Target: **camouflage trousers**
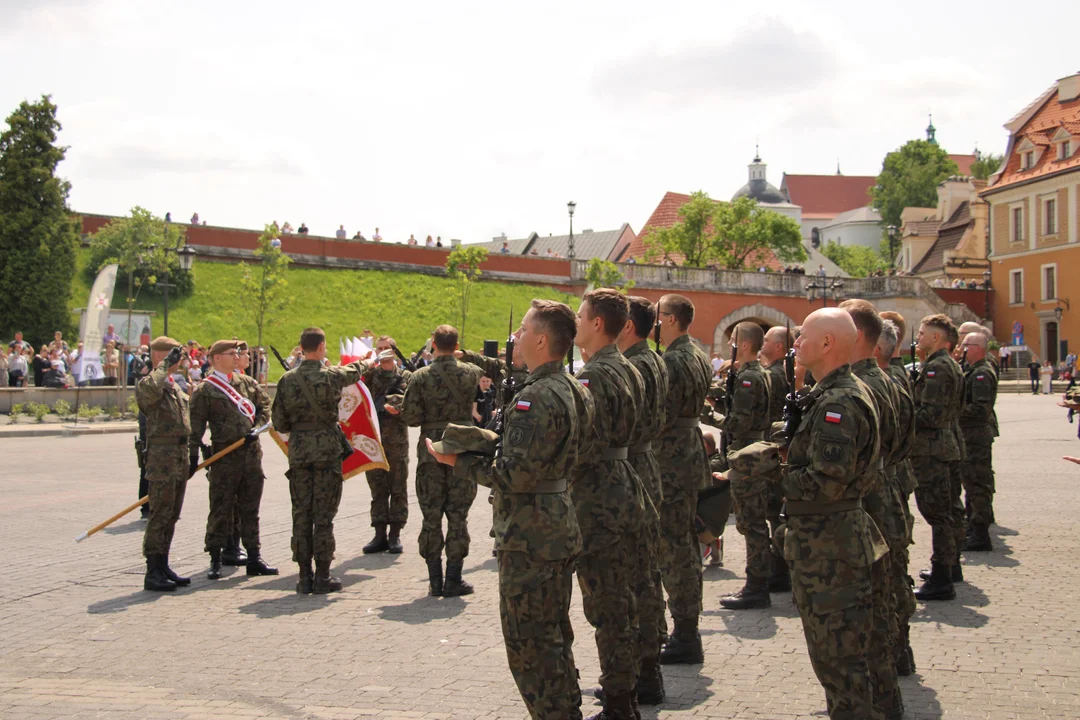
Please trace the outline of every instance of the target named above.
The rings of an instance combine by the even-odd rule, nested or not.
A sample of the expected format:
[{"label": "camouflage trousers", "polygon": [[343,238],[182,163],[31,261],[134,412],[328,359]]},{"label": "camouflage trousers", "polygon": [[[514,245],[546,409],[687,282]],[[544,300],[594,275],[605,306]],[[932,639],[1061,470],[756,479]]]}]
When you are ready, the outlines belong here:
[{"label": "camouflage trousers", "polygon": [[144,556],[169,554],[176,524],[180,516],[186,491],[187,479],[172,478],[149,481],[150,512],[144,534],[143,547]]},{"label": "camouflage trousers", "polygon": [[[423,517],[419,540],[419,554],[426,560],[440,559],[445,546],[447,562],[461,561],[468,555],[470,542],[468,527],[468,514],[477,492],[476,482],[455,477],[452,467],[432,462],[427,462],[417,466],[416,483],[416,494]],[[442,523],[444,515],[446,519],[446,531],[444,539]]]},{"label": "camouflage trousers", "polygon": [[[900,635],[892,583],[892,553],[888,552],[872,566],[871,581],[872,620],[870,649],[867,657],[875,705],[883,716],[898,686],[898,680],[893,651],[893,642]],[[891,485],[882,470],[877,472],[878,480],[863,498],[864,509],[877,526],[891,549],[897,534],[902,532],[905,522],[899,507],[895,506]]]},{"label": "camouflage trousers", "polygon": [[956,565],[960,564],[962,552],[966,542],[966,530],[967,522],[963,499],[963,482],[970,460],[965,449],[965,457],[960,461],[950,463],[950,480],[949,484],[950,496],[950,510],[951,526],[956,549],[955,558],[952,564]]},{"label": "camouflage trousers", "polygon": [[209,512],[203,549],[208,552],[223,548],[232,532],[241,533],[244,545],[250,555],[258,556],[260,552],[260,532],[259,513],[265,478],[262,470],[260,454],[242,447],[210,466],[208,487],[209,497]]},{"label": "camouflage trousers", "polygon": [[694,528],[697,498],[697,491],[689,492],[685,489],[666,482],[663,486],[663,502],[660,508],[660,561],[662,582],[668,596],[668,607],[673,619],[680,622],[696,622],[702,610],[702,583],[701,562],[696,534]]},{"label": "camouflage trousers", "polygon": [[572,647],[574,635],[569,613],[572,590],[573,559],[545,561],[523,552],[499,551],[498,556],[500,618],[509,667],[531,718],[558,720],[565,718],[581,719],[581,695]]},{"label": "camouflage trousers", "polygon": [[731,481],[731,497],[738,532],[744,536],[746,545],[746,572],[748,583],[751,578],[756,578],[760,581],[766,581],[772,574],[772,558],[769,521],[772,493],[768,485],[758,476],[740,477]]},{"label": "camouflage trousers", "polygon": [[634,590],[637,601],[638,652],[638,671],[643,664],[655,664],[666,632],[665,606],[660,565],[660,524],[646,524],[636,536],[638,565],[634,570]]},{"label": "camouflage trousers", "polygon": [[820,560],[814,561],[792,560],[790,564],[794,600],[801,617],[809,655],[814,671],[825,691],[829,716],[833,720],[863,720],[882,717],[881,713],[875,710],[868,657],[871,647],[872,619],[872,567],[856,567],[841,560]]},{"label": "camouflage trousers", "polygon": [[329,564],[333,558],[336,547],[333,522],[338,509],[342,493],[343,479],[340,462],[302,464],[293,466],[285,473],[288,479],[292,504],[292,516],[293,524],[292,541],[293,561],[302,564],[308,563],[314,558],[316,562]]},{"label": "camouflage trousers", "polygon": [[390,468],[389,471],[373,470],[366,473],[371,496],[370,516],[372,526],[381,526],[391,524],[402,526],[406,524],[408,516],[408,493],[407,488],[409,448],[407,444],[403,445],[383,445]]},{"label": "camouflage trousers", "polygon": [[593,628],[600,662],[600,685],[609,696],[629,694],[637,684],[636,635],[636,606],[634,573],[640,565],[637,553],[636,539],[631,532],[609,544],[581,555],[577,563],[578,582],[583,596],[583,607],[586,618]]},{"label": "camouflage trousers", "polygon": [[917,478],[918,486],[915,491],[916,502],[919,511],[932,530],[932,562],[950,567],[956,563],[957,556],[956,539],[953,529],[953,514],[949,463],[925,456],[912,457],[912,468]]},{"label": "camouflage trousers", "polygon": [[989,526],[991,522],[993,501],[995,490],[995,478],[992,466],[992,443],[978,442],[969,439],[966,443],[968,454],[968,462],[965,468],[963,479],[963,485],[966,498],[971,507],[971,525],[976,526]]},{"label": "camouflage trousers", "polygon": [[889,582],[895,616],[895,626],[892,626],[894,649],[901,642],[916,607],[909,570],[909,548],[913,523],[903,485],[895,465],[887,469],[886,476],[895,506],[899,509],[899,516],[886,523],[883,534],[889,547]]}]

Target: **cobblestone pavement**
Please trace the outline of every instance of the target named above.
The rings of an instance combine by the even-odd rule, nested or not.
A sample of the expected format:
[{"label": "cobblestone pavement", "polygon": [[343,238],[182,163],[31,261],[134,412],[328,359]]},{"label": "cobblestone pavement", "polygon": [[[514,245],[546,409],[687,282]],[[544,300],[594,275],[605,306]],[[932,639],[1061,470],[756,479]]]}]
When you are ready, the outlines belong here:
[{"label": "cobblestone pavement", "polygon": [[[342,594],[297,597],[295,568],[289,561],[289,505],[284,458],[268,440],[264,445],[268,483],[263,503],[264,556],[283,570],[281,577],[248,579],[240,570],[216,582],[206,581],[202,540],[208,502],[203,474],[192,478],[173,550],[174,568],[195,578],[192,587],[166,596],[142,592],[141,521],[130,518],[76,546],[72,537],[136,499],[136,471],[130,436],[0,439],[5,468],[0,480],[0,718],[108,717],[439,718],[522,718],[523,708],[506,666],[497,613],[497,582],[487,534],[490,509],[482,488],[470,517],[474,545],[465,570],[477,593],[464,599],[426,598],[425,566],[414,549],[420,514],[413,501],[405,554],[364,556],[359,549],[370,538],[367,485],[361,476],[347,482],[337,525],[337,574],[345,580]],[[1002,436],[995,448],[998,487],[994,551],[965,558],[965,578],[955,602],[920,606],[912,631],[918,674],[901,680],[909,718],[1080,718],[1080,580],[1076,518],[1080,515],[1080,468],[1059,459],[1080,450],[1075,431],[1051,398],[1019,395],[999,399]],[[799,621],[789,597],[775,596],[772,610],[733,612],[719,609],[719,597],[741,586],[744,545],[732,526],[726,533],[726,566],[705,572],[704,665],[665,669],[670,702],[644,713],[648,718],[821,718],[825,701],[808,663]],[[594,685],[599,672],[595,648],[576,593],[573,618],[584,687]],[[916,570],[929,559],[929,530],[919,518],[912,555]]]}]

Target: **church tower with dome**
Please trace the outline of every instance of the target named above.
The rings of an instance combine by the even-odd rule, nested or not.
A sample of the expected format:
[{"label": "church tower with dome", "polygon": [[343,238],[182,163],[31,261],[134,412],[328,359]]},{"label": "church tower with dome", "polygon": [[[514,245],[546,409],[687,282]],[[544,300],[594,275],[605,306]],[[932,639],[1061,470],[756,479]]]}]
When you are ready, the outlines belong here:
[{"label": "church tower with dome", "polygon": [[789,217],[801,223],[801,209],[798,205],[792,204],[786,196],[777,188],[767,181],[766,173],[767,165],[761,159],[759,150],[756,146],[754,159],[748,166],[749,181],[732,196],[732,201],[744,197],[748,197],[756,201],[761,206]]}]

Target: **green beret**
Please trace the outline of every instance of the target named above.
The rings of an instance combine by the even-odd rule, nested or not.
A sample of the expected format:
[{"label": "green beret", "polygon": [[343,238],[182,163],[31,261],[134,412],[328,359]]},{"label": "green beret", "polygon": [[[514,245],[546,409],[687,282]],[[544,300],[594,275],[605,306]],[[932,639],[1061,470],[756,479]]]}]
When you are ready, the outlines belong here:
[{"label": "green beret", "polygon": [[180,348],[181,344],[177,341],[166,336],[160,336],[151,342],[150,347],[151,350],[159,352],[168,352],[175,348]]},{"label": "green beret", "polygon": [[450,424],[446,428],[442,439],[433,443],[433,448],[436,453],[443,454],[458,454],[471,452],[494,456],[499,437],[495,432],[474,426],[465,426]]}]

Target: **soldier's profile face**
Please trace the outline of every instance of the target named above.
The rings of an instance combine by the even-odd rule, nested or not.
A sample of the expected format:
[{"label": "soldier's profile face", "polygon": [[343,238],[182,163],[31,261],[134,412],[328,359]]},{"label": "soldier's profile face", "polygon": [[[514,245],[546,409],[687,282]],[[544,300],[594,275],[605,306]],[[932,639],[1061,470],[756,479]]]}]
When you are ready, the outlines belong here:
[{"label": "soldier's profile face", "polygon": [[522,320],[518,330],[514,334],[515,342],[514,367],[520,367],[532,366],[532,362],[541,339],[545,336],[537,332],[534,309],[530,308]]},{"label": "soldier's profile face", "polygon": [[578,322],[577,332],[575,338],[575,344],[579,347],[585,347],[592,339],[595,334],[594,320],[590,304],[583,301],[579,307],[577,312]]}]

